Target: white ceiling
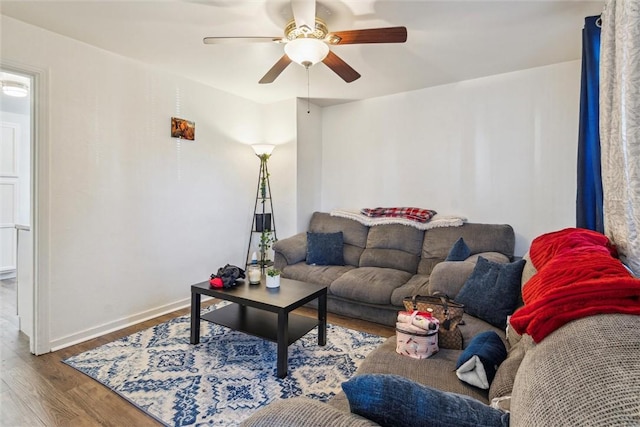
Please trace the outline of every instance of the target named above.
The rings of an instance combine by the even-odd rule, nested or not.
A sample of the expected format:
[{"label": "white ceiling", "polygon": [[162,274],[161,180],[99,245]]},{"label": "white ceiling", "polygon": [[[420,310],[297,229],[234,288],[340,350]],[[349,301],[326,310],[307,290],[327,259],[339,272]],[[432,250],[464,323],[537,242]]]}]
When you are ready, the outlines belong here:
[{"label": "white ceiling", "polygon": [[[379,96],[578,59],[581,54],[581,32],[585,17],[601,13],[605,1],[511,0],[507,1],[349,0],[318,0],[317,15],[326,21],[330,31],[404,25],[409,30],[407,43],[333,46],[332,50],[359,72],[363,77],[348,85],[323,64],[318,64],[310,69],[310,95],[318,104],[323,105]],[[283,54],[283,46],[269,43],[247,44],[204,45],[201,39],[206,36],[282,36],[285,24],[292,17],[289,0],[144,0],[8,1],[0,0],[0,12],[5,15],[152,65],[261,103],[307,96],[307,77],[304,68],[292,63],[273,84],[259,85],[258,81]]]}]

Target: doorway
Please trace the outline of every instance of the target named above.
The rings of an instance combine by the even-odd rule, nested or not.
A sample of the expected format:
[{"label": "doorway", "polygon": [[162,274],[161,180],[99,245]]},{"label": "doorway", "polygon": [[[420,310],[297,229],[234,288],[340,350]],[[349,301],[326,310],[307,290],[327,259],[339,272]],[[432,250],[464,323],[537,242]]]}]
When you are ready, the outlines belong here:
[{"label": "doorway", "polygon": [[33,254],[32,211],[33,189],[33,162],[32,147],[34,123],[33,116],[33,77],[14,70],[0,68],[0,80],[1,84],[0,99],[0,275],[3,302],[0,307],[2,319],[6,321],[5,326],[18,329],[26,334],[29,339],[33,338],[34,309]]}]

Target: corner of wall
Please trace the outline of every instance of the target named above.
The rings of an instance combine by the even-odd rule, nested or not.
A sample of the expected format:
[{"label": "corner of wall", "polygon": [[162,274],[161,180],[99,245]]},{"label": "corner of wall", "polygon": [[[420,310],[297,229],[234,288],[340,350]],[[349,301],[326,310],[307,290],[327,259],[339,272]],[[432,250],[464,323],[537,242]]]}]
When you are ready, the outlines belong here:
[{"label": "corner of wall", "polygon": [[322,178],[321,174],[322,166],[322,136],[323,108],[298,97],[296,114],[298,155],[297,159],[297,180],[298,184],[297,193],[297,233],[305,230],[314,211],[321,210],[321,200]]}]

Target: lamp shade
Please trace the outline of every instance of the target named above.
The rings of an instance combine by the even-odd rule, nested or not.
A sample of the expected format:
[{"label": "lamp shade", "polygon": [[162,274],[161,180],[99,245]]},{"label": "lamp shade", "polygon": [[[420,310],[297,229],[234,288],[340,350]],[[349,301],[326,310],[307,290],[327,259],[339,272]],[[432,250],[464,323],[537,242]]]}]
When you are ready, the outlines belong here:
[{"label": "lamp shade", "polygon": [[323,60],[329,54],[329,46],[324,41],[313,38],[297,38],[287,43],[284,48],[286,54],[291,60],[305,67],[309,67]]},{"label": "lamp shade", "polygon": [[274,145],[266,144],[253,144],[252,147],[257,155],[259,156],[264,155],[270,155],[275,147]]},{"label": "lamp shade", "polygon": [[6,95],[16,97],[26,97],[28,94],[28,86],[22,83],[11,81],[2,81],[2,92]]}]

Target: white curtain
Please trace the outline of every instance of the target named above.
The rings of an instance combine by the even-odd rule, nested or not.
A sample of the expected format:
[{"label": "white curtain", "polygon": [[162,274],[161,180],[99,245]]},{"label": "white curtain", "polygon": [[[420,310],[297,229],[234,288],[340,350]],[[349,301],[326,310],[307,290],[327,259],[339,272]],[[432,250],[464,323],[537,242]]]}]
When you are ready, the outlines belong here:
[{"label": "white curtain", "polygon": [[623,261],[636,275],[640,275],[640,0],[607,0],[602,16],[600,71],[600,118],[601,160],[604,206],[604,222],[605,232],[616,245]]}]

